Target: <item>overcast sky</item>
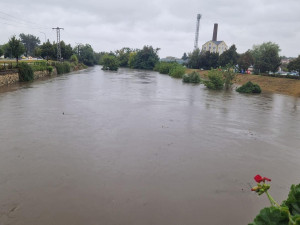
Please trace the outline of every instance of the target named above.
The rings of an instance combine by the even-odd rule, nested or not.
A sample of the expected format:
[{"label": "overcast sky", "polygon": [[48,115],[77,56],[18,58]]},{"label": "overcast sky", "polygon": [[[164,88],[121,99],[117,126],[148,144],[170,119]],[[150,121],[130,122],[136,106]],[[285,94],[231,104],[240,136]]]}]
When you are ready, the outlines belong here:
[{"label": "overcast sky", "polygon": [[228,46],[235,44],[239,53],[245,52],[255,44],[271,41],[280,45],[282,55],[294,57],[300,55],[300,0],[294,0],[185,0],[101,0],[74,0],[70,1],[58,0],[8,0],[0,0],[0,44],[5,44],[13,34],[19,35],[20,33],[31,34],[39,37],[41,41],[45,41],[45,35],[51,42],[56,41],[56,33],[50,28],[59,26],[65,28],[61,33],[61,39],[73,46],[77,43],[90,43],[96,52],[105,51],[113,51],[124,47],[141,48],[145,45],[151,45],[156,48],[161,48],[159,57],[172,56],[181,57],[185,51],[190,53],[193,49],[196,25],[196,18],[198,13],[202,14],[199,35],[199,46],[212,39],[213,23],[219,23],[218,40],[224,40]]}]

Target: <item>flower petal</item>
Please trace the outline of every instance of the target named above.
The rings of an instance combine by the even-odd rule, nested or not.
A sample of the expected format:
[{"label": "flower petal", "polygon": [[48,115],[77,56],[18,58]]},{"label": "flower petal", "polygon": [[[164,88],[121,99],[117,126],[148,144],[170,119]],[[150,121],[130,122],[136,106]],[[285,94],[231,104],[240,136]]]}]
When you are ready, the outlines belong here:
[{"label": "flower petal", "polygon": [[254,179],[257,183],[261,183],[259,182],[263,181],[263,178],[259,175],[256,175],[254,178]]}]

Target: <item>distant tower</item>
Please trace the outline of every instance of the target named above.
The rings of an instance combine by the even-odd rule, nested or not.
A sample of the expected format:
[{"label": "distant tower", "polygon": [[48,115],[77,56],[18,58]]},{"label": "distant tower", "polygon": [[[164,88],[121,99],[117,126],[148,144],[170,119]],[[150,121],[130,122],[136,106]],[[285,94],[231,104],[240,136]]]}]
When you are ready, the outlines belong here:
[{"label": "distant tower", "polygon": [[194,49],[197,49],[198,48],[198,44],[199,30],[200,24],[201,14],[197,14],[197,18],[196,29],[195,36]]},{"label": "distant tower", "polygon": [[61,45],[60,40],[60,30],[64,30],[64,28],[62,28],[56,27],[58,28],[52,28],[52,29],[57,31],[57,61],[61,61],[61,48],[60,43]]}]

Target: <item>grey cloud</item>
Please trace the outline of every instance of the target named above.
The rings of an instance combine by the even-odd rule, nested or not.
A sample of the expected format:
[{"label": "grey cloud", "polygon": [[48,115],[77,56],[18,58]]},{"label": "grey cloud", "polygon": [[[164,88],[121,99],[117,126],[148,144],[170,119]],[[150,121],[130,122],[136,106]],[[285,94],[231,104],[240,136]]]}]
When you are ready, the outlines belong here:
[{"label": "grey cloud", "polygon": [[66,28],[62,33],[62,39],[75,46],[75,42],[90,43],[96,51],[105,51],[114,50],[126,46],[134,48],[140,48],[144,45],[153,45],[161,48],[160,55],[164,56],[171,55],[180,57],[185,52],[193,51],[194,34],[196,22],[196,14],[200,12],[203,16],[201,20],[199,39],[200,45],[211,39],[213,26],[215,22],[219,23],[219,29],[218,38],[229,44],[236,44],[239,52],[243,52],[252,47],[253,44],[258,44],[268,41],[273,41],[280,45],[283,55],[292,56],[297,56],[300,52],[297,48],[300,35],[300,17],[299,13],[300,5],[297,0],[288,0],[284,1],[250,0],[241,1],[235,0],[214,0],[210,1],[196,0],[183,1],[175,0],[158,0],[148,1],[134,0],[122,1],[118,0],[102,1],[92,0],[78,1],[44,0],[18,1],[13,0],[1,3],[1,11],[5,11],[14,16],[39,24],[49,29],[34,29],[27,27],[14,27],[2,24],[4,21],[0,19],[1,30],[0,43],[5,43],[12,34],[29,33],[39,36],[41,40],[45,40],[41,32],[45,32],[50,41],[55,41],[55,32],[48,28],[59,26]]}]

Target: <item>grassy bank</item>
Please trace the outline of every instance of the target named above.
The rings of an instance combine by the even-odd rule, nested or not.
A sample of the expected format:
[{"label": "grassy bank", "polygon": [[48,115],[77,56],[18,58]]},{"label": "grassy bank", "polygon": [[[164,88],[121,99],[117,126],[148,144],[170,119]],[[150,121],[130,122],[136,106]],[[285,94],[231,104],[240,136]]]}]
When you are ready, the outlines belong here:
[{"label": "grassy bank", "polygon": [[[261,88],[263,92],[270,92],[289,95],[292,96],[300,97],[300,80],[298,80],[283,78],[272,77],[256,75],[244,74],[237,74],[236,79],[235,77],[234,83],[238,85],[242,85],[249,81],[258,84]],[[192,69],[187,69],[186,73],[191,73],[189,72],[195,71],[199,72],[202,78],[206,78],[207,76],[207,71],[204,71]]]}]

